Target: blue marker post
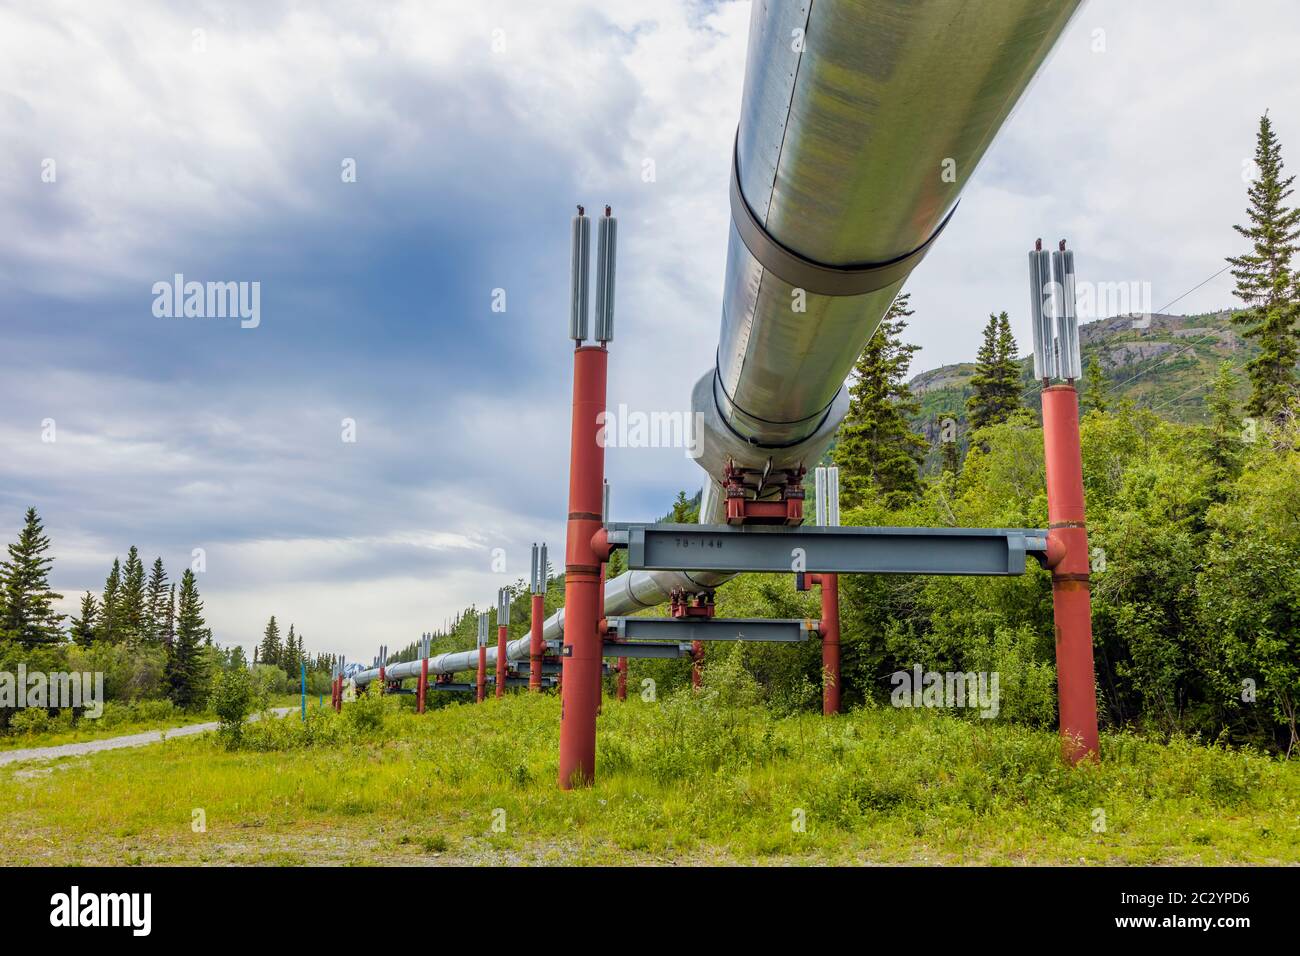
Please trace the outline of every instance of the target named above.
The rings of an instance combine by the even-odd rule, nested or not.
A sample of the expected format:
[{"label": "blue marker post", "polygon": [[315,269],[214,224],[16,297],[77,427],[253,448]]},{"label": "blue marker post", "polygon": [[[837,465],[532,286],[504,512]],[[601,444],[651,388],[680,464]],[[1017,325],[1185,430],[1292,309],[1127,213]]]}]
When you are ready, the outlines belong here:
[{"label": "blue marker post", "polygon": [[307,718],[307,679],[306,664],[304,660],[301,664],[301,713],[304,723]]}]

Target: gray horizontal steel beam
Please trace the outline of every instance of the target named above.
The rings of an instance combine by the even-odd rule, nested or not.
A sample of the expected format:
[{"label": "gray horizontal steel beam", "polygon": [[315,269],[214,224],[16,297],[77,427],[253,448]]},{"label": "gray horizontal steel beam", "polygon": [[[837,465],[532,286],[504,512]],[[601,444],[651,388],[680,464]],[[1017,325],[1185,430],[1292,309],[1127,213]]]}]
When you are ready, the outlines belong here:
[{"label": "gray horizontal steel beam", "polygon": [[[451,691],[476,692],[476,684],[467,682],[439,683],[430,682],[427,686],[430,691]],[[529,687],[529,678],[508,679],[506,687]],[[555,688],[556,684],[554,678],[543,677],[541,685],[543,689]],[[492,685],[495,678],[489,678],[487,684]]]},{"label": "gray horizontal steel beam", "polygon": [[[530,678],[526,676],[520,677],[511,677],[507,676],[505,686],[508,688],[527,688],[530,684]],[[496,682],[495,675],[487,677],[486,684],[489,686],[495,686]]]},{"label": "gray horizontal steel beam", "polygon": [[608,621],[610,629],[620,640],[633,641],[730,641],[797,642],[807,640],[817,631],[818,622],[801,619],[764,619],[754,618],[732,619],[692,617],[681,618],[611,617]]},{"label": "gray horizontal steel beam", "polygon": [[[553,661],[544,661],[541,666],[541,673],[544,675],[561,673],[562,667],[562,663],[558,660]],[[527,660],[521,661],[512,661],[508,662],[508,669],[513,672],[529,672],[531,667],[531,662]]]},{"label": "gray horizontal steel beam", "polygon": [[620,642],[606,641],[603,646],[603,657],[608,658],[617,658],[621,657],[636,658],[672,659],[690,656],[691,650],[690,644],[683,644],[664,642]]},{"label": "gray horizontal steel beam", "polygon": [[1046,559],[1047,531],[1028,529],[797,527],[617,523],[608,526],[610,545],[627,548],[629,568],[652,570],[789,573],[802,571],[850,574],[1018,575],[1024,573],[1026,558]]}]

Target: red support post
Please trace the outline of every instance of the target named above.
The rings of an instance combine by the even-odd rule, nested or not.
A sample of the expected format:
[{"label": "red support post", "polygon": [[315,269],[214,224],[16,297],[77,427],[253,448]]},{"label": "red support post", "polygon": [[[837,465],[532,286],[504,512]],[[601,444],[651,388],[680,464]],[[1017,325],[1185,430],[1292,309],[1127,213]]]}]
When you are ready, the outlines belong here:
[{"label": "red support post", "polygon": [[697,689],[700,687],[702,675],[702,665],[704,657],[704,646],[702,641],[692,641],[692,657],[691,684],[693,689]]},{"label": "red support post", "polygon": [[498,699],[504,696],[507,678],[507,652],[508,628],[504,626],[498,626],[498,633],[496,669],[496,688],[495,695]]},{"label": "red support post", "polygon": [[608,555],[596,553],[592,538],[602,529],[604,458],[600,419],[605,411],[608,353],[603,346],[580,346],[575,349],[571,438],[570,481],[566,548],[564,656],[562,663],[564,680],[558,782],[565,789],[592,783],[595,778],[597,695],[602,663],[602,642],[596,610],[600,587],[600,562]]},{"label": "red support post", "polygon": [[425,712],[426,702],[428,671],[428,658],[422,658],[421,665],[421,670],[417,692],[417,713],[422,714]]},{"label": "red support post", "polygon": [[480,645],[478,649],[478,665],[476,679],[476,702],[481,703],[485,700],[486,692],[486,645]]},{"label": "red support post", "polygon": [[543,635],[544,596],[540,594],[533,594],[531,598],[530,641],[530,669],[529,690],[533,693],[540,692],[542,683]]},{"label": "red support post", "polygon": [[1048,386],[1042,390],[1042,402],[1049,529],[1049,564],[1051,568],[1056,645],[1059,717],[1063,756],[1071,763],[1100,758],[1092,635],[1089,573],[1090,565],[1086,526],[1077,392],[1073,384]]},{"label": "red support post", "polygon": [[820,630],[822,646],[823,697],[823,715],[840,714],[841,679],[840,668],[840,624],[838,574],[823,573],[813,576],[814,582],[819,585],[821,601],[821,615]]}]

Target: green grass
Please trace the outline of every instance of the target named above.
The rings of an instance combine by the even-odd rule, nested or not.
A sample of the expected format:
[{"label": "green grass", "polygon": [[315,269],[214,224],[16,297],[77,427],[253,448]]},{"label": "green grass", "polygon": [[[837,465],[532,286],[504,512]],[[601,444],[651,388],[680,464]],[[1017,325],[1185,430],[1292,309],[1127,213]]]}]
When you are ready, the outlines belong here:
[{"label": "green grass", "polygon": [[[418,717],[406,709],[388,713],[378,731],[355,730],[356,722],[327,713],[312,721],[311,738],[296,718],[248,728],[246,743],[270,749],[229,752],[211,735],[63,761],[0,769],[0,862],[349,864],[443,862],[468,863],[1300,863],[1300,774],[1296,764],[1179,741],[1161,745],[1126,735],[1104,737],[1102,765],[1069,770],[1060,762],[1055,734],[922,712],[866,708],[832,720],[809,714],[778,719],[757,708],[731,705],[718,693],[686,693],[658,703],[606,701],[600,723],[597,786],[567,793],[556,789],[559,700],[521,694],[481,705],[454,705]],[[207,830],[194,832],[193,813],[202,809]]]}]

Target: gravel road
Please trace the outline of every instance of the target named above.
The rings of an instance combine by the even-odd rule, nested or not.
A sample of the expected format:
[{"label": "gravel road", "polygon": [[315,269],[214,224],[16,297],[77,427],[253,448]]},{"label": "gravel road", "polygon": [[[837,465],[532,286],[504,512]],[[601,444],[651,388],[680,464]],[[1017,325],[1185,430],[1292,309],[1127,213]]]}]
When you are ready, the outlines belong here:
[{"label": "gravel road", "polygon": [[[20,749],[0,752],[0,766],[7,764],[25,761],[54,759],[59,757],[83,755],[101,751],[140,746],[160,742],[165,738],[170,739],[215,730],[219,725],[216,721],[96,740],[44,747]],[[300,709],[296,707],[282,707],[271,710],[278,715],[283,715]]]}]

